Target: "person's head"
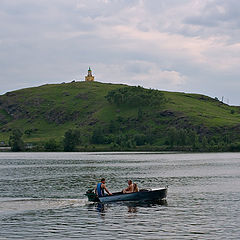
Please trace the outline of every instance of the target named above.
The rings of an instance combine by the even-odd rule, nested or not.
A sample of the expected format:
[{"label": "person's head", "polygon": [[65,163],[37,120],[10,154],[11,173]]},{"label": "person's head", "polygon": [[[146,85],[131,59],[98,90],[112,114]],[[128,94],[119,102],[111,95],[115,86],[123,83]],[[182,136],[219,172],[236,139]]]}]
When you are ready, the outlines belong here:
[{"label": "person's head", "polygon": [[105,182],[105,178],[102,178],[101,181],[104,185],[106,181]]},{"label": "person's head", "polygon": [[134,192],[138,192],[138,187],[136,183],[133,183],[133,188]]},{"label": "person's head", "polygon": [[128,185],[131,185],[132,184],[132,180],[128,180]]}]

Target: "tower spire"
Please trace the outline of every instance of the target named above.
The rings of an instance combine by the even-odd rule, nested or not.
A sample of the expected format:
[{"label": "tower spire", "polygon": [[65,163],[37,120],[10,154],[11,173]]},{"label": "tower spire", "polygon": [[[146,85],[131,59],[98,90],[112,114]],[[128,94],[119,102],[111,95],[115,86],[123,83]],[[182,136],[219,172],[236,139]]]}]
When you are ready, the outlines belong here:
[{"label": "tower spire", "polygon": [[85,77],[85,81],[94,81],[94,76],[92,75],[92,71],[90,67],[89,67],[88,71],[88,75],[86,76]]}]

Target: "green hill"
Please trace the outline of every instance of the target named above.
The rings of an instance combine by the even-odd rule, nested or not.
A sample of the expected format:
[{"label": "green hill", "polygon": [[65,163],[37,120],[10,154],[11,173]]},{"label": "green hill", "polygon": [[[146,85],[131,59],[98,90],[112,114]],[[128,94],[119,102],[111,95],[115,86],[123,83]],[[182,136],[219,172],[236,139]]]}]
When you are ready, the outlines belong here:
[{"label": "green hill", "polygon": [[9,137],[14,129],[20,129],[23,133],[23,140],[27,143],[39,145],[54,138],[57,142],[62,143],[66,131],[70,129],[79,129],[81,137],[81,142],[79,149],[91,150],[112,149],[125,150],[129,149],[150,150],[212,150],[226,150],[237,149],[240,138],[240,108],[227,105],[215,99],[202,95],[160,91],[124,85],[95,82],[70,82],[72,83],[52,84],[10,92],[0,96],[0,141],[8,142]]}]

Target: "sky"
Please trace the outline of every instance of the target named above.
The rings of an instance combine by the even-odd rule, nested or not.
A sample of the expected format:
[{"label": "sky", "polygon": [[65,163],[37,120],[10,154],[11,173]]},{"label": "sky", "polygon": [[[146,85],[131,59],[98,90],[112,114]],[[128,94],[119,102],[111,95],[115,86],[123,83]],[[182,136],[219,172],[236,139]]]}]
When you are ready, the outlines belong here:
[{"label": "sky", "polygon": [[12,90],[53,83],[69,82],[73,80],[83,80],[90,65],[97,81],[109,83],[121,83],[131,85],[138,85],[148,88],[163,90],[205,94],[211,97],[224,98],[224,102],[233,105],[240,105],[240,0],[234,0],[75,0],[0,0],[0,95]]}]

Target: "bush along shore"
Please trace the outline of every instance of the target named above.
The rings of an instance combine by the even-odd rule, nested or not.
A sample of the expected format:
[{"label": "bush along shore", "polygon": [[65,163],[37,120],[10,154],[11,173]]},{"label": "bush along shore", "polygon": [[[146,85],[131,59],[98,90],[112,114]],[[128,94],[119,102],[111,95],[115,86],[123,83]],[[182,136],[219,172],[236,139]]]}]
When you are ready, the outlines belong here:
[{"label": "bush along shore", "polygon": [[21,137],[22,135],[19,130],[14,130],[12,135],[10,137],[9,142],[10,148],[3,148],[4,151],[8,150],[15,151],[32,151],[59,152],[63,151],[67,152],[82,151],[80,152],[113,151],[172,151],[195,152],[228,152],[226,151],[235,152],[240,151],[240,143],[231,143],[229,139],[224,137],[222,139],[214,137],[208,139],[204,136],[202,138],[192,131],[188,132],[183,130],[177,131],[176,129],[172,128],[169,133],[164,144],[160,145],[152,144],[151,136],[146,136],[143,134],[138,134],[130,136],[126,135],[109,136],[105,135],[101,129],[97,129],[93,133],[91,138],[88,143],[83,144],[79,130],[68,130],[65,134],[63,140],[59,142],[52,138],[44,142],[36,143],[34,144],[24,143]]}]

